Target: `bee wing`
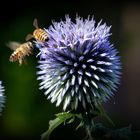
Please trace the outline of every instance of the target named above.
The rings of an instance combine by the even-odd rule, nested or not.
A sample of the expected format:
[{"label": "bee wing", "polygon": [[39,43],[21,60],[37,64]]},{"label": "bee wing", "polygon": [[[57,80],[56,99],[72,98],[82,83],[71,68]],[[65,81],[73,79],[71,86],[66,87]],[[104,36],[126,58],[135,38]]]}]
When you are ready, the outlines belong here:
[{"label": "bee wing", "polygon": [[27,41],[28,41],[33,38],[33,35],[32,34],[28,34],[25,39]]},{"label": "bee wing", "polygon": [[12,41],[14,42],[10,42],[5,45],[10,48],[12,50],[16,50],[21,44],[22,43],[16,42]]},{"label": "bee wing", "polygon": [[38,22],[36,18],[35,18],[33,22],[33,26],[36,28],[40,28],[38,26]]}]

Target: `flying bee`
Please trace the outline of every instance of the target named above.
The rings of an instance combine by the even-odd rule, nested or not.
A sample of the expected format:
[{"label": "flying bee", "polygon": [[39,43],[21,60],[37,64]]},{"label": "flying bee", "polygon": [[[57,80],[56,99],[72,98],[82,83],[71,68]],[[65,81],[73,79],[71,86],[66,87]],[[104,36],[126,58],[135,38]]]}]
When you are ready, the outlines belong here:
[{"label": "flying bee", "polygon": [[41,42],[45,42],[48,38],[48,33],[44,30],[40,28],[39,28],[37,20],[38,19],[34,19],[33,24],[34,27],[36,28],[33,32],[33,34],[28,34],[26,37],[26,41],[30,40],[30,39],[34,38],[39,41]]},{"label": "flying bee", "polygon": [[20,66],[24,61],[25,63],[24,59],[25,61],[25,56],[29,56],[32,52],[33,48],[33,44],[29,41],[27,42],[22,44],[17,42],[10,42],[6,45],[11,49],[15,51],[11,54],[11,55],[9,59],[9,61],[13,62],[18,61],[19,61]]}]

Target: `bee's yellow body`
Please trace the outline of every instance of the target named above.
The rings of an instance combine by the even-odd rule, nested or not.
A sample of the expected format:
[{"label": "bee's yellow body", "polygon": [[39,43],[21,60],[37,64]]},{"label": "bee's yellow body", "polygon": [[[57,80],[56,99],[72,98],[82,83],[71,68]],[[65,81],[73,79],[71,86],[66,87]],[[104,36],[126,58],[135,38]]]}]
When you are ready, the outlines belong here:
[{"label": "bee's yellow body", "polygon": [[26,41],[27,41],[33,38],[41,42],[45,42],[48,38],[48,34],[45,30],[38,27],[38,23],[36,18],[35,20],[34,18],[33,25],[36,29],[33,31],[33,34],[28,34],[26,37]]},{"label": "bee's yellow body", "polygon": [[47,32],[44,30],[40,28],[36,29],[35,29],[33,33],[34,38],[42,42],[45,42],[47,40],[48,36]]},{"label": "bee's yellow body", "polygon": [[[27,56],[28,56],[32,53],[33,45],[31,42],[28,42],[21,44],[15,42],[13,43],[12,41],[10,44],[9,42],[9,47],[15,51],[11,54],[11,55],[9,59],[11,62],[19,61],[19,62],[21,65],[24,59],[26,55]],[[13,49],[14,48],[16,49]]]}]

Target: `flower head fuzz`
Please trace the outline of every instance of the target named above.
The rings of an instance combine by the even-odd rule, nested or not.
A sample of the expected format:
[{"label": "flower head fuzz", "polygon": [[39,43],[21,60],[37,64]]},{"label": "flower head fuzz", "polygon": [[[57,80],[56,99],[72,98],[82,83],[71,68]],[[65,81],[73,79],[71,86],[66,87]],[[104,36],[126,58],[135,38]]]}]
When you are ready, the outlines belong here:
[{"label": "flower head fuzz", "polygon": [[0,111],[1,113],[3,106],[4,108],[3,102],[4,104],[5,100],[3,93],[4,95],[3,91],[4,93],[4,88],[1,84],[3,83],[0,81]]},{"label": "flower head fuzz", "polygon": [[37,44],[40,49],[39,57],[40,56],[39,66],[38,77],[42,82],[40,84],[40,89],[45,89],[45,93],[51,101],[52,103],[56,101],[56,107],[63,103],[63,110],[77,110],[81,108],[87,111],[93,109],[97,100],[106,101],[112,96],[114,91],[119,83],[121,66],[120,65],[120,59],[117,51],[109,41],[110,31],[110,27],[109,27],[101,22],[97,24],[93,18],[84,19],[80,17],[76,17],[76,21],[72,22],[70,18],[67,15],[65,21],[55,22],[46,30],[48,33],[48,39],[45,43]]}]

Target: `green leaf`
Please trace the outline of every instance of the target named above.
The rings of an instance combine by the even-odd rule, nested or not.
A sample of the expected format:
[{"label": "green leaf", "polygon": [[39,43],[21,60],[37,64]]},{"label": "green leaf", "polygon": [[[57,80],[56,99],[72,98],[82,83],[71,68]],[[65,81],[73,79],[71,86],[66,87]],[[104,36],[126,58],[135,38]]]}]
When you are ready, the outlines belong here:
[{"label": "green leaf", "polygon": [[84,124],[83,122],[80,122],[78,126],[76,127],[76,131],[77,130],[85,125]]},{"label": "green leaf", "polygon": [[81,120],[83,119],[82,115],[80,114],[75,114],[75,116]]},{"label": "green leaf", "polygon": [[75,118],[76,117],[73,117],[66,123],[69,124],[73,122],[74,122]]},{"label": "green leaf", "polygon": [[58,118],[63,119],[69,118],[75,115],[68,112],[63,112],[61,113],[55,114]]},{"label": "green leaf", "polygon": [[69,112],[64,112],[62,113],[56,114],[56,118],[54,120],[50,120],[49,125],[49,126],[48,130],[41,135],[41,140],[49,140],[49,137],[53,130],[57,127],[63,123],[67,120],[71,118],[73,118],[74,114],[68,113]]}]

